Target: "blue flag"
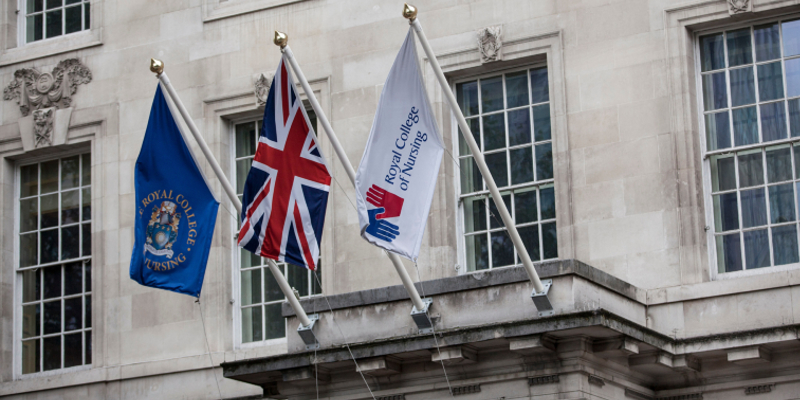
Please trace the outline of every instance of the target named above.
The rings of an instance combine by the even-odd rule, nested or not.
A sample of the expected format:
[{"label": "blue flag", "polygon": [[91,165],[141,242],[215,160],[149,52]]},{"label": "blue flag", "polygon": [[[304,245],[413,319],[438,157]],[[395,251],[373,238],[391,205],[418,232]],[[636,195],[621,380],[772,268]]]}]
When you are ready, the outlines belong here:
[{"label": "blue flag", "polygon": [[136,217],[135,224],[135,241],[130,268],[130,277],[142,285],[163,289],[199,297],[203,282],[219,204],[210,190],[182,136],[159,85],[153,101],[149,120],[141,150],[135,166]]}]

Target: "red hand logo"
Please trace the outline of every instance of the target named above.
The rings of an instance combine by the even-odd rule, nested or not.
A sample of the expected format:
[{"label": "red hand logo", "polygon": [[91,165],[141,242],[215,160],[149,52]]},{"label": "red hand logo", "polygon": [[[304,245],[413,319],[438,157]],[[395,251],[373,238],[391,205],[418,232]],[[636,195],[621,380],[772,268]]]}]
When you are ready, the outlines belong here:
[{"label": "red hand logo", "polygon": [[377,220],[400,216],[403,205],[404,199],[374,184],[368,189],[367,196],[367,201],[371,204],[377,207],[381,207],[386,208],[384,212],[375,216]]}]

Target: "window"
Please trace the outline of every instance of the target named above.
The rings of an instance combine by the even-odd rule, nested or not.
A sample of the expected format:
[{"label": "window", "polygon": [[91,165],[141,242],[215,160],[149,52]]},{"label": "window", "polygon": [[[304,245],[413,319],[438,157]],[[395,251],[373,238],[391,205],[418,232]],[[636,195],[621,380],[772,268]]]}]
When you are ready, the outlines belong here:
[{"label": "window", "polygon": [[[458,102],[508,208],[532,261],[557,258],[556,222],[550,111],[547,67],[542,67],[484,77],[455,84]],[[463,226],[465,255],[468,272],[512,265],[519,262],[514,247],[467,145],[459,131],[460,198]]]},{"label": "window", "polygon": [[84,365],[92,363],[91,308],[91,172],[90,154],[83,154],[19,167],[19,243],[17,281],[21,286],[21,357],[22,373],[26,374]]},{"label": "window", "polygon": [[798,242],[797,209],[800,192],[800,77],[800,20],[788,20],[710,34],[699,37],[701,89],[705,139],[706,173],[710,175],[711,189],[706,202],[713,211],[713,232],[717,271],[721,273],[798,263]]},{"label": "window", "polygon": [[90,4],[88,0],[24,0],[25,12],[25,42],[29,43],[45,39],[90,29]]},{"label": "window", "polygon": [[[266,260],[240,248],[240,296],[242,343],[253,342],[286,337],[286,325],[281,313],[281,304],[286,300],[267,264]],[[254,157],[262,121],[244,123],[235,125],[235,156],[237,184],[237,194],[241,197],[246,179]],[[315,271],[289,264],[279,263],[279,267],[287,278],[289,285],[295,289],[302,298],[322,293],[320,285],[321,280],[322,260],[320,260]],[[306,110],[313,126],[316,126],[316,117],[312,110]]]}]

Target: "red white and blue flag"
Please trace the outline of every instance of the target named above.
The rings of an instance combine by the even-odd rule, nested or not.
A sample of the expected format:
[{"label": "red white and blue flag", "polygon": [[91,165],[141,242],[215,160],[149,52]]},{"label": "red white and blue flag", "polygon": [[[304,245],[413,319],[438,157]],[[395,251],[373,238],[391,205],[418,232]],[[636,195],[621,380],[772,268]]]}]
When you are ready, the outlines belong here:
[{"label": "red white and blue flag", "polygon": [[315,270],[320,253],[320,245],[331,179],[330,171],[320,151],[316,136],[297,93],[284,59],[282,59],[272,82],[265,108],[262,127],[255,156],[244,186],[242,202],[242,226],[239,233],[238,246],[260,256],[278,261],[286,262]]}]

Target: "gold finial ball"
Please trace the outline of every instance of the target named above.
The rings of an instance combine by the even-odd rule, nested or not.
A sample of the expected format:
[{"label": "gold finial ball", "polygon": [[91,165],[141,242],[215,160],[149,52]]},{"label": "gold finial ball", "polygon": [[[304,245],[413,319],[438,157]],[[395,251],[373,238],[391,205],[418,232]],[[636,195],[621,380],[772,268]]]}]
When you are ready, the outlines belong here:
[{"label": "gold finial ball", "polygon": [[274,38],[274,44],[278,46],[280,46],[281,49],[285,48],[288,43],[288,37],[286,33],[278,31],[275,31]]},{"label": "gold finial ball", "polygon": [[409,21],[414,21],[417,15],[417,8],[412,5],[405,3],[404,6],[403,13],[402,13],[404,18],[409,19]]},{"label": "gold finial ball", "polygon": [[151,72],[152,72],[156,74],[161,74],[163,71],[164,67],[164,63],[160,60],[152,58],[151,59],[150,68]]}]

